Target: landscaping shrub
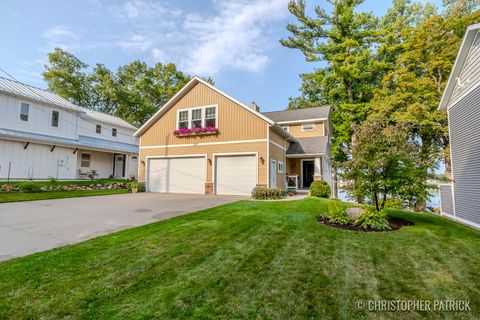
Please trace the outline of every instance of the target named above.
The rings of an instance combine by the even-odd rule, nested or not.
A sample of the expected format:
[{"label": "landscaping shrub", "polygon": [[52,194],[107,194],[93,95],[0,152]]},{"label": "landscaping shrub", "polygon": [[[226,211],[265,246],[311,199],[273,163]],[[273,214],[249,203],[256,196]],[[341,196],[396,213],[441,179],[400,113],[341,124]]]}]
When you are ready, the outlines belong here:
[{"label": "landscaping shrub", "polygon": [[402,200],[398,198],[387,198],[384,206],[386,208],[392,208],[396,209],[403,210],[405,209],[404,204]]},{"label": "landscaping shrub", "polygon": [[347,209],[341,205],[340,201],[337,199],[335,199],[328,202],[328,217],[330,221],[336,223],[344,225],[348,224],[352,222],[347,213]]},{"label": "landscaping shrub", "polygon": [[139,182],[138,185],[138,192],[145,192],[146,190],[146,186],[145,182]]},{"label": "landscaping shrub", "polygon": [[377,211],[374,208],[368,207],[365,209],[365,213],[358,217],[356,221],[355,220],[355,225],[361,226],[366,229],[369,228],[377,230],[390,230],[391,228],[389,223],[387,217],[385,210]]},{"label": "landscaping shrub", "polygon": [[29,193],[33,193],[40,192],[42,191],[40,186],[31,182],[23,182],[25,183],[21,183],[18,187],[21,192]]},{"label": "landscaping shrub", "polygon": [[320,180],[322,181],[314,181],[310,186],[310,192],[311,196],[314,196],[322,198],[329,198],[331,193],[331,191],[330,187],[326,181]]},{"label": "landscaping shrub", "polygon": [[259,187],[255,187],[252,191],[252,198],[255,199],[262,200],[281,199],[285,198],[287,194],[287,191],[276,188]]}]

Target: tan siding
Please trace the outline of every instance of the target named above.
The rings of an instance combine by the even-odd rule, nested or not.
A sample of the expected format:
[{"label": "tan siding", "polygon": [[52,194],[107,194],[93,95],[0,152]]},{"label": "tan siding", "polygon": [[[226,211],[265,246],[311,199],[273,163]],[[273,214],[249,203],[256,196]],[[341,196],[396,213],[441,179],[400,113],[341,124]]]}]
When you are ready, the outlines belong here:
[{"label": "tan siding", "polygon": [[292,136],[301,138],[302,137],[310,137],[323,136],[325,135],[324,126],[324,122],[317,122],[319,123],[315,123],[315,129],[311,131],[302,131],[301,128],[302,124],[299,124],[289,125],[289,132]]},{"label": "tan siding", "polygon": [[[284,189],[285,183],[284,185],[285,168],[286,170],[285,163],[284,154],[284,150],[271,143],[270,144],[270,159],[272,159],[276,160],[277,165],[276,172],[277,177],[276,178],[277,188],[279,188]],[[280,161],[284,162],[284,173],[279,173],[278,170],[278,162]]]},{"label": "tan siding", "polygon": [[[171,108],[154,124],[142,135],[141,146],[169,145],[170,144],[186,144],[210,142],[219,142],[239,140],[266,139],[265,121],[261,119],[225,97],[204,85],[200,83],[193,88]],[[218,121],[219,135],[214,135],[183,137],[177,137],[172,134],[176,128],[177,114],[177,110],[181,109],[211,105],[218,104]]]},{"label": "tan siding", "polygon": [[[207,154],[207,158],[213,160],[213,153],[234,153],[257,152],[259,161],[258,166],[258,184],[267,184],[267,142],[256,142],[254,143],[222,144],[216,145],[197,146],[157,148],[149,149],[140,149],[140,159],[145,164],[140,164],[139,169],[139,181],[145,181],[146,156],[171,156],[197,154]],[[212,164],[207,164],[207,182],[213,182],[212,169]],[[265,159],[264,163],[259,159],[261,158]]]},{"label": "tan siding", "polygon": [[287,173],[290,175],[296,175],[300,176],[301,171],[300,166],[300,159],[296,158],[288,158],[286,167],[287,169]]},{"label": "tan siding", "polygon": [[274,141],[276,143],[283,146],[284,145],[284,141],[285,139],[279,134],[272,129],[270,127],[270,140]]}]

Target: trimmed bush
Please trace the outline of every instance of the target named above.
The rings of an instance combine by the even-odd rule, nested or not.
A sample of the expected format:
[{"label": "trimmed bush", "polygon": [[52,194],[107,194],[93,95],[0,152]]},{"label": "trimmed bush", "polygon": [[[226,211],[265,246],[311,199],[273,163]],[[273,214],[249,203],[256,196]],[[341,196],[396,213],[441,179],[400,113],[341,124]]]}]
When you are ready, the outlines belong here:
[{"label": "trimmed bush", "polygon": [[398,198],[387,198],[385,202],[385,203],[384,207],[388,208],[392,208],[402,210],[406,209],[405,208],[403,200],[402,200]]},{"label": "trimmed bush", "polygon": [[312,196],[323,198],[329,198],[331,194],[331,191],[330,187],[326,181],[321,180],[319,181],[314,181],[310,186],[310,192],[311,196]]},{"label": "trimmed bush", "polygon": [[255,187],[252,191],[252,199],[263,200],[282,199],[286,197],[287,193],[287,191],[276,188],[259,187]]},{"label": "trimmed bush", "polygon": [[146,183],[144,182],[139,182],[138,185],[138,192],[145,192],[146,190]]},{"label": "trimmed bush", "polygon": [[377,211],[374,208],[368,207],[365,209],[365,213],[358,217],[356,221],[355,220],[355,225],[361,226],[366,229],[369,228],[377,230],[390,230],[391,228],[389,223],[387,217],[385,210]]},{"label": "trimmed bush", "polygon": [[330,201],[329,200],[327,210],[328,208],[328,217],[330,221],[336,223],[344,225],[350,224],[352,222],[349,216],[348,217],[347,209],[343,206],[341,204],[339,200],[338,199],[334,199]]},{"label": "trimmed bush", "polygon": [[29,193],[33,193],[40,192],[42,191],[40,186],[31,182],[23,182],[25,183],[21,183],[18,187],[21,192]]}]

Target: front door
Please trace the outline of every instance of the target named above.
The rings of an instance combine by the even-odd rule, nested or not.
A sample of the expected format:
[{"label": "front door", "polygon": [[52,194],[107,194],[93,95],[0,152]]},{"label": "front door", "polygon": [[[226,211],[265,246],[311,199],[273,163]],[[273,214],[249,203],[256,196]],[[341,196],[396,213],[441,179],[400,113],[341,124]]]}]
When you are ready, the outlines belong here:
[{"label": "front door", "polygon": [[114,172],[113,176],[116,178],[121,178],[125,177],[125,155],[117,154],[115,154],[114,157]]},{"label": "front door", "polygon": [[314,175],[314,160],[305,160],[303,161],[302,162],[302,182],[303,182],[302,186],[305,188],[309,188],[314,179],[313,177]]}]

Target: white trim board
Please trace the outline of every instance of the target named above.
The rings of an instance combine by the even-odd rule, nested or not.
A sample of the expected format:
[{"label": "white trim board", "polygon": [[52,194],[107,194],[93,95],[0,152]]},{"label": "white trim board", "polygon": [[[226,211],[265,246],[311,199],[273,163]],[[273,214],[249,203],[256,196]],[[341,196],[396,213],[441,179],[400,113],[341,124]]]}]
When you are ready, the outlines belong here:
[{"label": "white trim board", "polygon": [[441,216],[445,217],[449,219],[457,222],[467,226],[472,227],[476,229],[480,230],[480,224],[475,223],[452,215],[447,213],[441,212]]},{"label": "white trim board", "polygon": [[259,162],[258,152],[233,152],[231,153],[213,153],[212,156],[212,176],[213,188],[213,192],[216,196],[217,192],[217,180],[216,163],[217,157],[234,156],[255,156],[256,160],[256,185],[258,184],[259,178],[259,166],[258,162]]},{"label": "white trim board", "polygon": [[243,143],[250,143],[265,142],[268,140],[266,139],[255,139],[251,140],[238,140],[219,142],[210,142],[191,144],[177,144],[167,145],[147,146],[143,146],[139,148],[141,149],[154,149],[158,148],[187,147],[201,146],[212,145],[232,144]]},{"label": "white trim board", "polygon": [[285,151],[286,150],[287,150],[286,148],[272,140],[269,141],[269,142],[276,146]]},{"label": "white trim board", "polygon": [[328,120],[328,118],[314,118],[310,119],[298,120],[285,121],[281,121],[277,122],[279,125],[288,124],[296,124],[307,123],[311,123],[315,122],[324,121]]}]

